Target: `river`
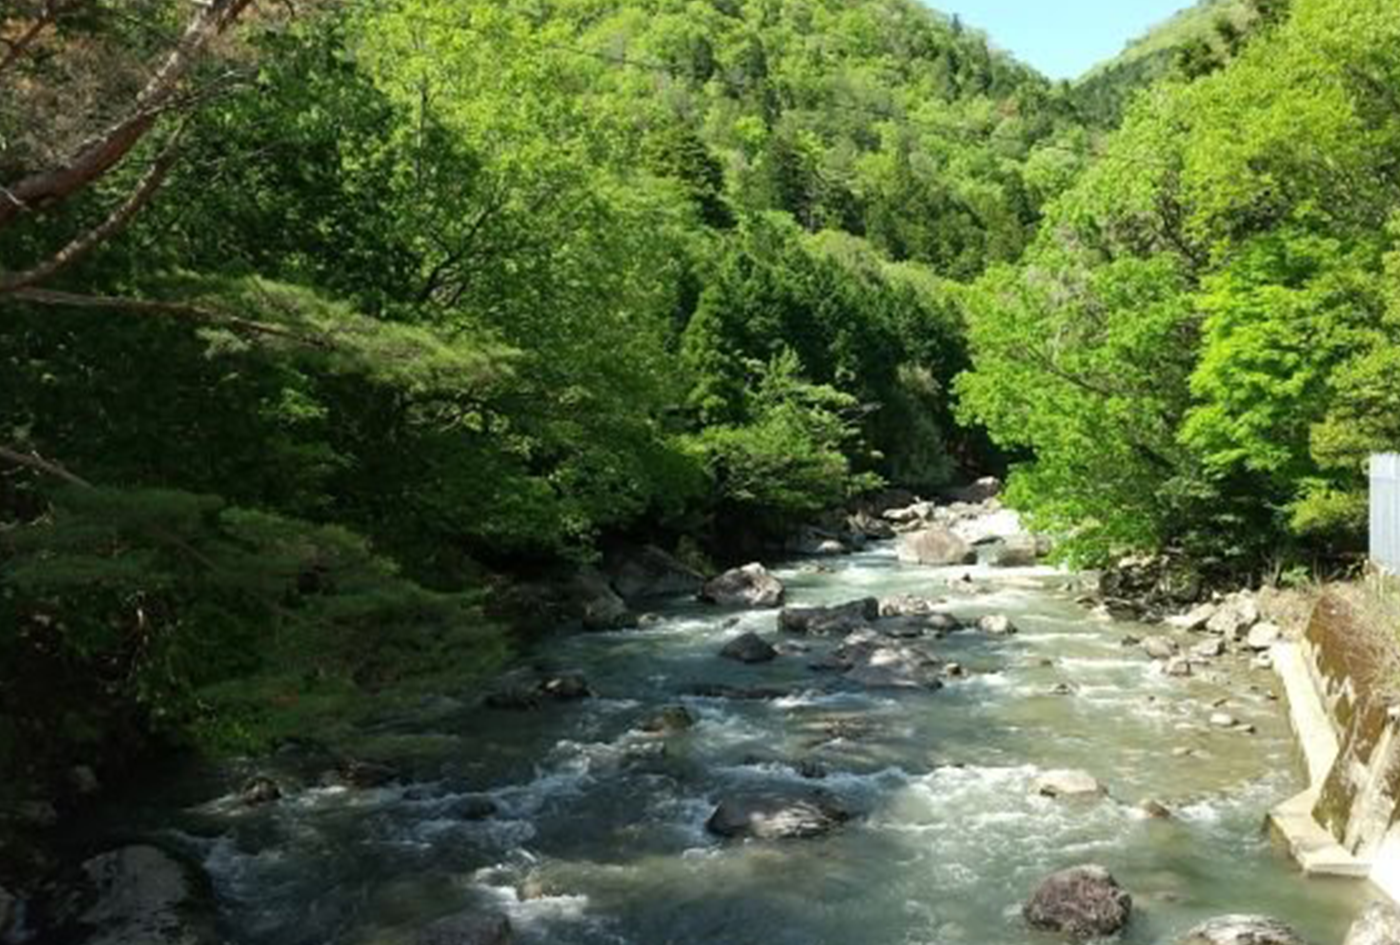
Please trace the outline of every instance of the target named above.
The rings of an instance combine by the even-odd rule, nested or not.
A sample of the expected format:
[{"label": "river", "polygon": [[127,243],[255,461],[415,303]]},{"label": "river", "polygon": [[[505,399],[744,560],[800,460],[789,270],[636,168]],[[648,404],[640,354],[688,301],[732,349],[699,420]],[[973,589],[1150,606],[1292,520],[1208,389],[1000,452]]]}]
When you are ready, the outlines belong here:
[{"label": "river", "polygon": [[[902,566],[887,545],[827,564],[798,563],[778,570],[793,604],[813,604],[906,593],[945,597],[958,617],[1008,613],[1021,630],[1012,637],[959,632],[936,645],[969,672],[937,692],[869,691],[808,668],[830,642],[753,667],[717,658],[722,643],[746,629],[776,638],[774,611],[731,613],[677,601],[649,628],[547,641],[548,663],[584,672],[598,697],[527,712],[479,710],[446,699],[365,736],[404,773],[403,782],[366,791],[314,786],[257,808],[217,795],[234,775],[212,769],[127,804],[120,817],[123,830],[152,833],[199,858],[213,877],[228,940],[237,945],[405,945],[430,920],[481,904],[509,912],[520,942],[541,945],[1015,945],[1054,940],[1026,930],[1018,909],[1040,879],[1056,869],[1089,861],[1106,865],[1136,898],[1126,944],[1168,943],[1198,921],[1226,913],[1265,913],[1288,921],[1318,945],[1340,942],[1366,891],[1358,885],[1304,880],[1261,829],[1268,807],[1302,788],[1303,774],[1271,674],[1225,663],[1192,679],[1170,679],[1124,637],[1144,628],[1096,619],[1076,602],[1072,578],[1048,571],[940,570]],[[753,788],[828,792],[860,816],[823,839],[767,842],[718,840],[703,827],[718,798]],[[1037,774],[1057,768],[1085,769],[1107,784],[1109,799],[1075,803],[1032,795]],[[792,687],[793,695],[768,702],[679,697],[693,683]],[[675,703],[689,707],[699,724],[665,739],[638,732],[639,720]],[[485,820],[462,820],[462,796],[488,794],[499,810]],[[1256,733],[1212,730],[1207,719],[1221,701]],[[1138,806],[1150,797],[1174,811],[1172,819],[1150,819]]]}]

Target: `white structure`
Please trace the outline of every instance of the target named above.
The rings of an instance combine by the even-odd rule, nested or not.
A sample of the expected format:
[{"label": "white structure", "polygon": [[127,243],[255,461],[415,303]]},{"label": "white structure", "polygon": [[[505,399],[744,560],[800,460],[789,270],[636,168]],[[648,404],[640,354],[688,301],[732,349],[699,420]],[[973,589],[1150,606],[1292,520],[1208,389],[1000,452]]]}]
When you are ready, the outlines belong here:
[{"label": "white structure", "polygon": [[1373,563],[1396,575],[1400,575],[1400,454],[1375,454],[1370,461],[1370,558]]}]

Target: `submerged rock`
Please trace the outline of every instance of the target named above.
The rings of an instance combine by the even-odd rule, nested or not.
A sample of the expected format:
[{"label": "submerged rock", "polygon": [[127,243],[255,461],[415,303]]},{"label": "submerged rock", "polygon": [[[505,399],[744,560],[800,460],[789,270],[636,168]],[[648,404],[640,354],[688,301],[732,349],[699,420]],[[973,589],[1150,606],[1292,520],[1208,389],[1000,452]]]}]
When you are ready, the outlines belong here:
[{"label": "submerged rock", "polygon": [[751,563],[740,568],[732,569],[705,583],[699,595],[702,600],[724,606],[738,606],[758,608],[774,608],[782,606],[785,598],[785,588],[781,582],[758,563]]},{"label": "submerged rock", "polygon": [[1146,799],[1139,805],[1139,809],[1151,819],[1163,820],[1172,819],[1174,815],[1170,808],[1155,799]]},{"label": "submerged rock", "polygon": [[719,651],[722,657],[740,662],[751,664],[771,661],[778,656],[775,648],[755,633],[749,632],[731,640]]},{"label": "submerged rock", "polygon": [[1210,920],[1194,928],[1180,941],[1178,945],[1306,945],[1303,939],[1291,928],[1282,922],[1268,917],[1248,915],[1229,915]]},{"label": "submerged rock", "polygon": [[640,727],[642,731],[652,734],[658,734],[669,735],[690,729],[696,724],[698,720],[694,713],[684,706],[667,706],[643,721]]},{"label": "submerged rock", "polygon": [[826,607],[796,607],[786,608],[779,614],[778,623],[781,630],[791,633],[819,635],[823,636],[845,634],[864,626],[880,617],[881,605],[877,599],[872,597]]},{"label": "submerged rock", "polygon": [[108,852],[83,862],[80,884],[66,894],[56,910],[60,924],[78,933],[72,937],[88,945],[211,945],[216,942],[208,880],[196,867],[177,860],[157,847],[136,844]]},{"label": "submerged rock", "polygon": [[511,945],[515,941],[511,924],[506,916],[496,913],[470,912],[440,920],[419,932],[416,938],[416,945]]},{"label": "submerged rock", "polygon": [[1057,872],[1045,880],[1023,908],[1023,917],[1034,928],[1062,933],[1079,939],[1086,939],[1112,935],[1120,931],[1128,924],[1132,909],[1132,898],[1105,868],[1095,865],[1084,865]]},{"label": "submerged rock", "polygon": [[769,701],[786,697],[792,694],[792,690],[778,687],[742,687],[723,684],[699,683],[686,687],[685,694],[703,698],[718,698],[742,701]]},{"label": "submerged rock", "polygon": [[947,566],[976,563],[977,555],[971,544],[946,527],[936,526],[905,535],[900,542],[899,557],[902,562],[931,566]]},{"label": "submerged rock", "polygon": [[1056,770],[1043,773],[1034,781],[1033,790],[1038,795],[1054,798],[1082,798],[1101,797],[1107,794],[1107,789],[1095,778],[1083,770]]},{"label": "submerged rock", "polygon": [[243,786],[239,793],[239,800],[246,806],[259,806],[274,802],[282,798],[282,792],[278,784],[272,778],[265,776],[259,776],[251,779]]},{"label": "submerged rock", "polygon": [[1372,904],[1352,926],[1343,945],[1400,945],[1400,909],[1389,903],[1376,902]]},{"label": "submerged rock", "polygon": [[707,830],[721,837],[730,838],[748,837],[765,840],[813,838],[831,832],[851,818],[851,814],[826,795],[815,795],[801,798],[756,795],[723,799],[706,823]]}]

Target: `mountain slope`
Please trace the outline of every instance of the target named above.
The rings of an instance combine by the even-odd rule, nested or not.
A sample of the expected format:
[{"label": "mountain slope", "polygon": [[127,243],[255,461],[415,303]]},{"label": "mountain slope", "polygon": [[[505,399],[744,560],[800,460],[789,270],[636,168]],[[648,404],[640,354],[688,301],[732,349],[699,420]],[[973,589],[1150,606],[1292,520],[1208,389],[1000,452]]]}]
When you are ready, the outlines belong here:
[{"label": "mountain slope", "polygon": [[1256,17],[1248,0],[1201,0],[1197,4],[1181,11],[1132,42],[1117,56],[1093,68],[1075,83],[1075,97],[1087,115],[1112,125],[1118,124],[1127,103],[1135,92],[1148,86],[1171,71],[1183,51],[1196,44],[1205,43],[1218,54],[1228,52],[1219,24],[1227,22],[1242,34]]}]

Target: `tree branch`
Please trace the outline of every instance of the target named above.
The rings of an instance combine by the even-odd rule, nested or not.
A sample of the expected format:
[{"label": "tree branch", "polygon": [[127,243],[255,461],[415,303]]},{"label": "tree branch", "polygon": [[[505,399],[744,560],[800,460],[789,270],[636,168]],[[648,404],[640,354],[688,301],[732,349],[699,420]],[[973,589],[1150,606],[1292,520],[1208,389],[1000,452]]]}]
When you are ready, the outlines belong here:
[{"label": "tree branch", "polygon": [[154,195],[164,181],[177,158],[179,141],[181,134],[177,131],[126,200],[100,224],[76,238],[48,259],[30,269],[10,275],[0,273],[0,295],[13,293],[45,281],[80,258],[124,228],[130,220]]},{"label": "tree branch", "polygon": [[252,0],[204,0],[191,18],[174,50],[170,52],[137,97],[131,114],[79,148],[76,154],[64,164],[32,174],[5,189],[6,199],[0,202],[0,229],[11,223],[23,212],[47,207],[64,200],[103,176],[119,163],[154,126],[159,116],[175,96],[181,83],[209,43],[224,32],[250,4]]},{"label": "tree branch", "polygon": [[329,349],[334,346],[327,340],[301,334],[283,326],[247,319],[214,309],[186,303],[108,296],[96,296],[34,288],[25,288],[11,293],[11,297],[21,301],[42,305],[83,309],[104,309],[124,313],[162,316],[199,322],[247,334],[276,337],[313,347]]},{"label": "tree branch", "polygon": [[24,453],[0,444],[0,460],[18,466],[31,469],[60,479],[66,483],[84,488],[93,488],[92,484],[72,473],[59,464],[44,459],[36,452]]}]

